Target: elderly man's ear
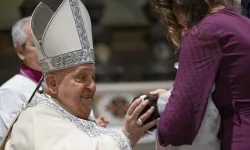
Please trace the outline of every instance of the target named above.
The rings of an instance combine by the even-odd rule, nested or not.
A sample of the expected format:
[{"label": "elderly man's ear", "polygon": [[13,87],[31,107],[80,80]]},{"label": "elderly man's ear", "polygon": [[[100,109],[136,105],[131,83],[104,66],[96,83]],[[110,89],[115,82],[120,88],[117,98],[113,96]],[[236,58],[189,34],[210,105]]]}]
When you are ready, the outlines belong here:
[{"label": "elderly man's ear", "polygon": [[57,88],[58,90],[57,86],[57,83],[54,75],[52,74],[47,74],[45,78],[45,81],[49,92],[54,95],[57,94]]},{"label": "elderly man's ear", "polygon": [[24,61],[25,59],[25,54],[24,49],[20,46],[16,44],[14,44],[14,48],[17,54],[21,61]]}]

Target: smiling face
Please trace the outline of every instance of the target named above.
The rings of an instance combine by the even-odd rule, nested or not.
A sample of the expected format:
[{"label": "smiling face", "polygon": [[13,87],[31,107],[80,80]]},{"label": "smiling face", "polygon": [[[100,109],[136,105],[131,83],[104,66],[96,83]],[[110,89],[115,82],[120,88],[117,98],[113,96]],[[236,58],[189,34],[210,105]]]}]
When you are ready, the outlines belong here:
[{"label": "smiling face", "polygon": [[46,79],[45,79],[50,95],[59,101],[63,106],[64,107],[74,115],[77,117],[84,119],[88,119],[89,116],[91,111],[91,106],[96,89],[95,80],[94,82],[95,69],[95,65],[93,64],[83,64],[85,65],[81,65],[59,71],[58,71],[54,74],[50,74],[46,75]]}]

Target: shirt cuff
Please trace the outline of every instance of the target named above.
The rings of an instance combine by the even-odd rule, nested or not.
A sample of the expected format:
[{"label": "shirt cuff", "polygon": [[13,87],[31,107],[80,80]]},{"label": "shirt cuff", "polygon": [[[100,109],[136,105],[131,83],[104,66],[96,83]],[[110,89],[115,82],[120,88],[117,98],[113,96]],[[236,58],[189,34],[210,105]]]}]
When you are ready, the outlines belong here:
[{"label": "shirt cuff", "polygon": [[168,103],[169,98],[171,95],[171,93],[172,89],[168,91],[163,94],[159,95],[159,97],[157,101],[157,105],[158,111],[160,115],[164,112],[166,104]]}]

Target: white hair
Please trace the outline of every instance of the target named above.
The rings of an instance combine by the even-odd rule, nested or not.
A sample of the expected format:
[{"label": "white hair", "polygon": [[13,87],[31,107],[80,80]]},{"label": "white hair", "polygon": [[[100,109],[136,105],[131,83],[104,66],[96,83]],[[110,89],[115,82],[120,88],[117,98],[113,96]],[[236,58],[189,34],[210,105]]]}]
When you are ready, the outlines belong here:
[{"label": "white hair", "polygon": [[17,44],[17,45],[22,47],[23,48],[24,48],[26,40],[27,40],[27,36],[24,31],[23,28],[23,27],[27,22],[28,21],[29,21],[31,17],[26,17],[18,21],[13,25],[11,33],[13,42],[13,44]]}]

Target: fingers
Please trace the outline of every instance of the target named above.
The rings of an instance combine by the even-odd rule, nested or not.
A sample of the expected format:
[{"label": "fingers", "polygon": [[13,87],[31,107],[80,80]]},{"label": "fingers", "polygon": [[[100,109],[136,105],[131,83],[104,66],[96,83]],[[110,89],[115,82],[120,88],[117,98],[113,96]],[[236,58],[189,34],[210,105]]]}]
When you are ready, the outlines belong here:
[{"label": "fingers", "polygon": [[137,120],[143,110],[147,105],[149,102],[150,101],[146,100],[142,102],[138,105],[140,106],[137,106],[131,116],[133,119]]},{"label": "fingers", "polygon": [[99,124],[103,123],[108,124],[109,122],[107,119],[106,121],[103,115],[102,115],[100,116],[99,116],[97,120]]},{"label": "fingers", "polygon": [[105,127],[106,127],[106,124],[102,122],[98,124],[100,125],[98,126]]},{"label": "fingers", "polygon": [[128,115],[132,115],[134,111],[137,107],[142,101],[139,97],[138,99],[137,99],[132,103],[128,109],[127,114]]},{"label": "fingers", "polygon": [[99,124],[102,122],[104,122],[104,116],[100,115],[102,116],[100,116],[96,119]]},{"label": "fingers", "polygon": [[146,112],[142,115],[139,117],[142,122],[144,122],[150,117],[153,112],[154,112],[155,108],[152,106],[151,108],[146,111],[148,112]]},{"label": "fingers", "polygon": [[109,124],[109,121],[108,120],[104,120],[102,121],[106,124]]},{"label": "fingers", "polygon": [[144,131],[148,131],[150,128],[154,127],[157,123],[157,119],[154,120],[146,124],[142,127]]},{"label": "fingers", "polygon": [[100,120],[104,120],[104,117],[105,116],[101,115],[97,118]]}]

